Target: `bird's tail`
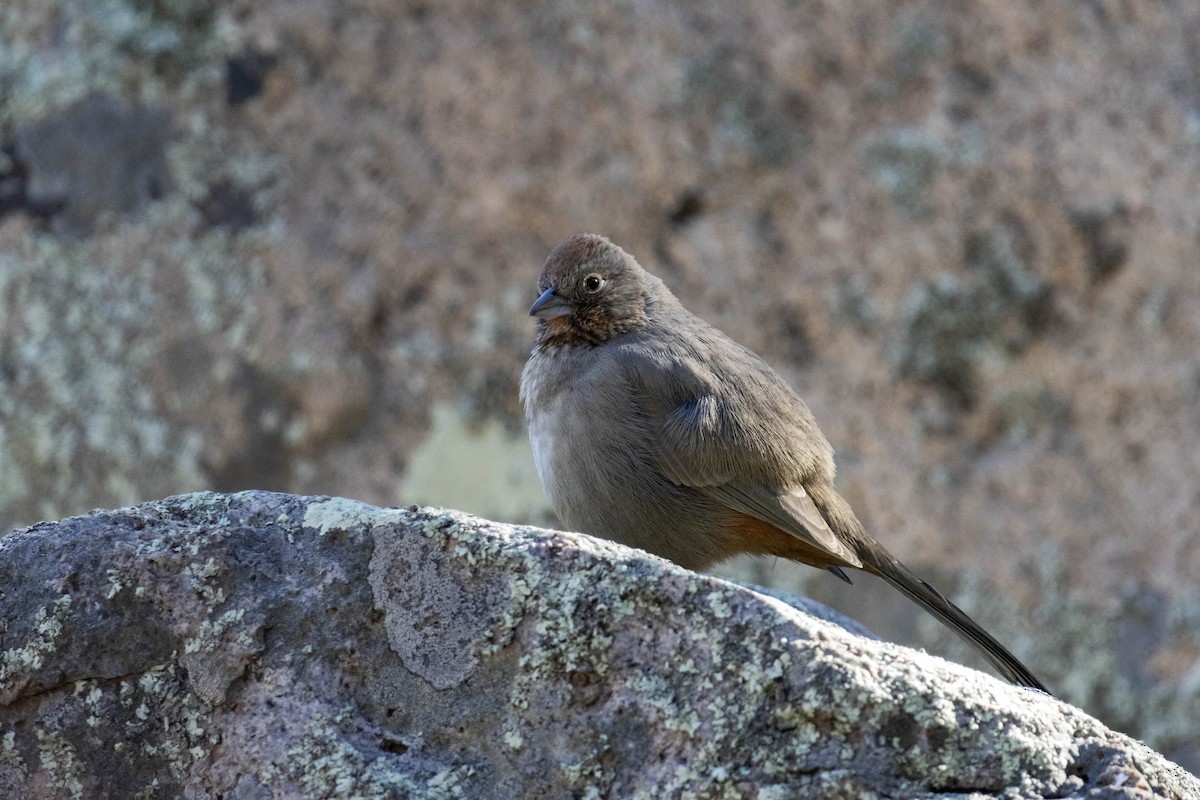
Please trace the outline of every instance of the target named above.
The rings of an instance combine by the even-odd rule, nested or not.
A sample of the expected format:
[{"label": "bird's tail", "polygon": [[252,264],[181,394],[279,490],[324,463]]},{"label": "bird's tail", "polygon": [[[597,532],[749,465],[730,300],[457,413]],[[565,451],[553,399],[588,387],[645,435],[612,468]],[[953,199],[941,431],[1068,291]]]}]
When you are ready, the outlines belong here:
[{"label": "bird's tail", "polygon": [[852,548],[861,561],[863,569],[882,578],[954,631],[979,651],[1004,678],[1017,685],[1032,687],[1049,694],[1045,686],[1011,653],[964,612],[932,586],[923,580],[897,560],[880,544],[867,534],[846,501],[834,490],[831,484],[817,482],[806,487],[832,528],[843,542],[853,543]]},{"label": "bird's tail", "polygon": [[923,580],[880,547],[866,554],[860,553],[866,570],[879,576],[937,618],[974,647],[1008,680],[1017,685],[1032,687],[1049,694],[1048,689],[1011,653],[977,623],[935,588]]}]

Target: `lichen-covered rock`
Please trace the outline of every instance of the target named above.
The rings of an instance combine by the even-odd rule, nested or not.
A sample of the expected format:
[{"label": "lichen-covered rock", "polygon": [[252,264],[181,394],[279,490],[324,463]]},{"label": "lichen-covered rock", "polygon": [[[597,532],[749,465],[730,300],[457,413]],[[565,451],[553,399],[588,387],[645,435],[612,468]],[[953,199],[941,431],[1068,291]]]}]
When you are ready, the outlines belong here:
[{"label": "lichen-covered rock", "polygon": [[495,524],[455,512],[421,508],[382,509],[343,499],[250,492],[233,495],[197,494],[16,530],[0,539],[0,791],[3,797],[428,797],[432,798],[683,797],[1080,797],[1099,798],[1196,797],[1200,782],[1149,749],[1059,701],[905,648],[864,638],[768,596],[589,537]]}]

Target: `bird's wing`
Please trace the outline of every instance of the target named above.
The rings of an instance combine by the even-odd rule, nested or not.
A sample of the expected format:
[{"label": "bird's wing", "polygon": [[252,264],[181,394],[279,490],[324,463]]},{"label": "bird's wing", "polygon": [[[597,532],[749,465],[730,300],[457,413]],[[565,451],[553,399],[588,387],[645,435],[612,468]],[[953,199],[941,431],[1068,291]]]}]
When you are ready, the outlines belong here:
[{"label": "bird's wing", "polygon": [[849,566],[862,567],[861,561],[855,553],[845,546],[831,529],[812,499],[803,487],[798,487],[785,494],[772,491],[761,486],[749,486],[734,484],[724,484],[719,486],[702,488],[702,491],[730,508],[764,521],[789,534],[836,557]]},{"label": "bird's wing", "polygon": [[[764,476],[781,471],[778,467],[780,443],[768,441],[737,421],[755,410],[724,407],[713,394],[702,394],[676,406],[667,416],[660,432],[656,456],[659,469],[673,483],[694,488],[732,509],[761,520],[855,567],[862,567],[859,557],[839,540],[801,482],[793,480],[789,486],[779,488]],[[785,428],[786,434],[800,435],[796,431]]]}]

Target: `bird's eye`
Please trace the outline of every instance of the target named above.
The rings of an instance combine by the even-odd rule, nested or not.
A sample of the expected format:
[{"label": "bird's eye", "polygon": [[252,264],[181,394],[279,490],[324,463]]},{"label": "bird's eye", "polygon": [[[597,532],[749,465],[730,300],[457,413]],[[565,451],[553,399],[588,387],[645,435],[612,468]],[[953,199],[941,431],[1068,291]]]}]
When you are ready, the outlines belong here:
[{"label": "bird's eye", "polygon": [[603,286],[605,282],[603,278],[597,274],[591,274],[586,277],[584,281],[584,285],[587,290],[592,293],[599,291]]}]

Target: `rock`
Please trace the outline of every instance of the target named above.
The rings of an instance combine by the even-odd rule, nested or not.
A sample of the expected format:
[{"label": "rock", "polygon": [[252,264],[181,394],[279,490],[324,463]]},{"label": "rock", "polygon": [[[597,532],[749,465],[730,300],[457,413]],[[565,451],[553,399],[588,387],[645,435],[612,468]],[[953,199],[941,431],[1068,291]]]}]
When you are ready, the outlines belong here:
[{"label": "rock", "polygon": [[429,508],[380,509],[347,499],[246,492],[188,495],[16,530],[0,539],[0,790],[4,797],[719,797],[1078,797],[1101,798],[1196,797],[1200,782],[1161,756],[1067,704],[916,651],[863,637],[760,593],[589,537],[493,523],[457,512]]}]

